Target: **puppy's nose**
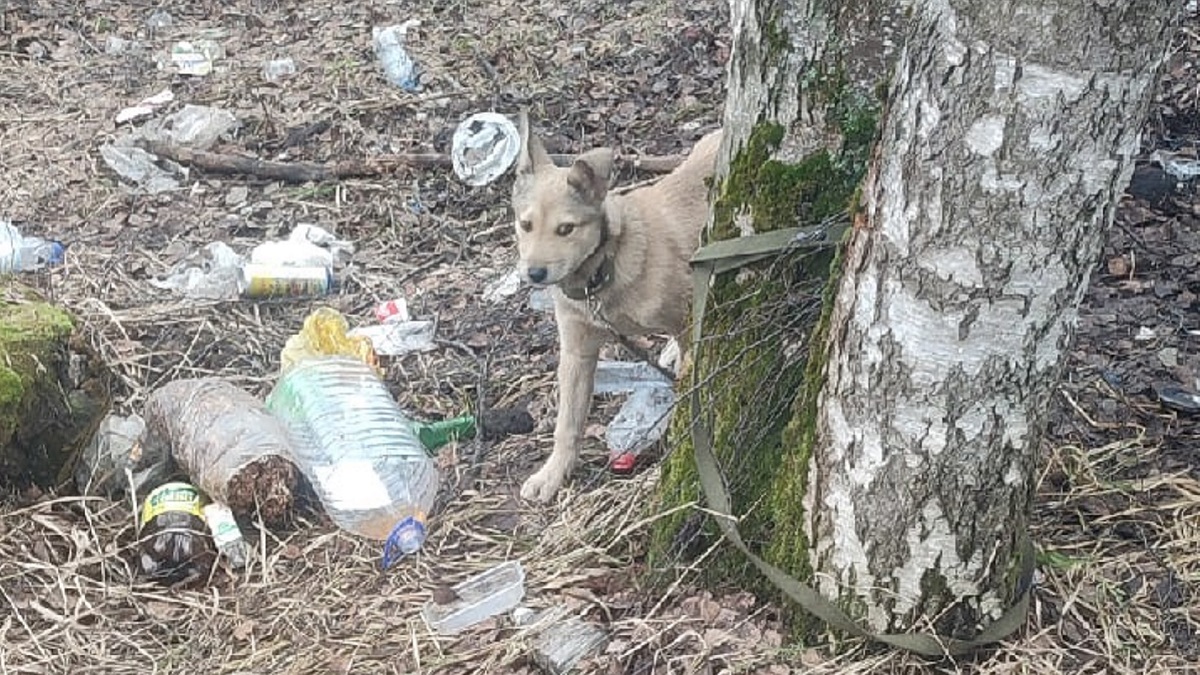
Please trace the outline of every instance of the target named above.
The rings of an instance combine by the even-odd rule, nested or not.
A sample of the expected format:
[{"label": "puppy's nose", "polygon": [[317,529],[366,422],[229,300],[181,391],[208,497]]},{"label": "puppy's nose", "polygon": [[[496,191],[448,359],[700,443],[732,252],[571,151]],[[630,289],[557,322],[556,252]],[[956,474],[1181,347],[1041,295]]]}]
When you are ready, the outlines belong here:
[{"label": "puppy's nose", "polygon": [[527,275],[530,281],[534,283],[542,283],[547,278],[548,270],[544,267],[537,267],[527,269]]}]

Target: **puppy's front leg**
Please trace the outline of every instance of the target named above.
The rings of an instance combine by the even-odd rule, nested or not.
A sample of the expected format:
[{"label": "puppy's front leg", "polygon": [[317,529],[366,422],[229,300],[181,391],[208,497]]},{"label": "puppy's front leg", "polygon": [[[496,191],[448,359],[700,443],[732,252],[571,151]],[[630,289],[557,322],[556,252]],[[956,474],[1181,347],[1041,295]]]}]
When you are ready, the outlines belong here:
[{"label": "puppy's front leg", "polygon": [[521,492],[523,498],[545,502],[551,500],[575,466],[578,454],[578,446],[582,438],[592,398],[597,360],[605,334],[570,312],[556,312],[559,333],[560,353],[557,372],[558,406],[553,451],[543,467],[524,483]]}]

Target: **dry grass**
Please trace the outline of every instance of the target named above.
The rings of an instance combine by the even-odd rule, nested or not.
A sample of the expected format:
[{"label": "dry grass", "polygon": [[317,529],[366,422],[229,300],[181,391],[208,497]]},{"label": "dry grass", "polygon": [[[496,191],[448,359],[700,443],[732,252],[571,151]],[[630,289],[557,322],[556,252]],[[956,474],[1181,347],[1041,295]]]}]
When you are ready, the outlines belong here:
[{"label": "dry grass", "polygon": [[[322,301],[361,321],[377,302],[403,294],[418,317],[437,317],[443,349],[390,363],[387,377],[403,406],[421,415],[448,415],[483,406],[526,405],[542,425],[533,436],[452,448],[440,458],[446,471],[445,508],[435,517],[426,550],[385,574],[377,569],[378,550],[314,515],[286,531],[250,530],[256,555],[241,576],[221,571],[203,587],[170,589],[138,581],[130,564],[136,541],[132,504],[65,496],[25,495],[0,509],[0,673],[528,673],[527,635],[502,618],[450,640],[428,632],[418,613],[436,583],[456,581],[503,560],[521,558],[526,568],[528,606],[562,605],[609,628],[611,644],[586,672],[1037,673],[1186,673],[1196,657],[1200,487],[1194,476],[1155,472],[1156,443],[1135,438],[1097,448],[1061,447],[1049,451],[1034,533],[1045,554],[1028,630],[973,663],[937,665],[862,645],[833,660],[820,645],[805,649],[785,644],[777,609],[744,593],[699,591],[691,581],[704,560],[681,561],[668,590],[646,588],[644,513],[657,473],[653,468],[630,480],[603,473],[604,452],[592,442],[581,474],[554,507],[538,509],[516,499],[517,487],[546,449],[555,335],[550,317],[528,309],[522,294],[490,307],[478,300],[485,284],[504,273],[511,257],[505,198],[507,183],[471,191],[445,172],[412,172],[329,185],[281,185],[240,178],[200,177],[176,194],[129,195],[101,162],[96,148],[118,131],[111,120],[120,108],[171,85],[179,101],[227,106],[246,123],[236,144],[275,159],[287,129],[326,119],[332,128],[285,157],[326,161],[394,151],[445,151],[449,131],[465,112],[530,103],[555,149],[570,152],[601,142],[632,152],[668,154],[687,146],[718,121],[727,16],[724,2],[428,2],[407,6],[365,1],[327,7],[256,1],[181,3],[31,0],[8,4],[0,45],[0,211],[36,232],[58,233],[72,243],[66,266],[42,284],[82,318],[83,332],[116,373],[118,412],[138,410],[147,393],[170,379],[217,373],[262,396],[271,384],[283,343],[317,302],[207,303],[179,301],[146,281],[201,244],[221,238],[240,250],[286,233],[294,222],[316,222],[359,245],[339,293]],[[109,33],[139,40],[158,51],[204,27],[225,29],[226,70],[196,81],[154,69],[151,54],[107,55],[103,45]],[[429,74],[422,94],[407,95],[382,85],[370,53],[370,26],[411,17],[425,21],[412,51]],[[287,54],[304,68],[282,87],[263,86],[257,73],[262,61]],[[175,26],[150,37],[141,25],[157,6],[175,15]],[[249,188],[245,202],[228,199],[239,185]]]},{"label": "dry grass", "polygon": [[[237,579],[222,576],[200,589],[167,589],[135,580],[128,560],[135,540],[130,505],[70,498],[44,500],[0,515],[0,594],[12,610],[0,622],[0,672],[354,672],[527,672],[527,637],[505,620],[491,621],[453,640],[436,636],[425,627],[417,612],[437,581],[454,582],[504,559],[521,558],[527,570],[527,604],[537,608],[563,603],[574,612],[606,624],[613,637],[607,653],[582,672],[708,672],[718,664],[735,672],[773,672],[771,664],[804,664],[811,673],[1183,673],[1194,667],[1200,618],[1193,598],[1200,578],[1196,541],[1200,510],[1200,481],[1163,474],[1132,483],[1108,481],[1103,474],[1129,452],[1154,453],[1129,443],[1090,451],[1067,447],[1054,451],[1047,475],[1062,471],[1073,487],[1058,493],[1043,482],[1034,536],[1044,551],[1036,598],[1025,632],[976,662],[931,667],[920,659],[861,646],[833,661],[820,648],[800,649],[784,644],[774,610],[745,593],[706,594],[691,586],[689,567],[681,565],[670,591],[640,588],[637,556],[648,521],[637,512],[650,495],[656,471],[566,495],[562,511],[533,512],[510,499],[511,479],[490,465],[483,480],[434,520],[431,540],[422,555],[385,574],[378,571],[376,549],[323,523],[300,522],[293,532],[258,531],[252,565]],[[1095,514],[1095,499],[1118,506],[1111,513]]]}]

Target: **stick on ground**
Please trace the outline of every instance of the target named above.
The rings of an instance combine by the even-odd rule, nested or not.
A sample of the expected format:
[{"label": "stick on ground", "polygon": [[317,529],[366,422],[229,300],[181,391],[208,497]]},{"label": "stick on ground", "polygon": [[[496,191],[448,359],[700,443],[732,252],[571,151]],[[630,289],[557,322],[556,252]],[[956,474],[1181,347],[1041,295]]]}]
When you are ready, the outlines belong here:
[{"label": "stick on ground", "polygon": [[[393,154],[355,160],[335,162],[326,164],[311,162],[280,162],[264,160],[249,156],[196,150],[157,140],[141,140],[138,145],[146,151],[180,164],[195,167],[210,173],[251,175],[260,178],[295,183],[327,181],[357,177],[371,177],[389,174],[403,168],[451,168],[452,162],[448,155],[436,153],[415,153]],[[643,156],[626,159],[625,163],[641,170],[652,173],[668,173],[682,162],[682,156]],[[575,155],[558,154],[550,156],[557,165],[565,166],[574,161]]]}]

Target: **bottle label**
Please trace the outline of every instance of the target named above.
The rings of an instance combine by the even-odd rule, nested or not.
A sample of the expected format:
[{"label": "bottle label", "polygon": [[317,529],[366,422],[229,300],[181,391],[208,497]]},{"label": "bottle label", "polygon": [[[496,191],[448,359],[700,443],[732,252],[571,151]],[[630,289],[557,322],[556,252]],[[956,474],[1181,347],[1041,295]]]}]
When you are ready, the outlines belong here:
[{"label": "bottle label", "polygon": [[327,508],[344,512],[365,511],[385,508],[393,504],[387,486],[376,470],[374,462],[370,460],[351,460],[341,460],[335,464],[314,466],[313,471],[322,492],[323,502]]},{"label": "bottle label", "polygon": [[244,295],[254,298],[273,297],[296,297],[325,294],[330,290],[331,282],[329,270],[324,267],[296,267],[275,265],[249,264],[244,267],[245,285]]},{"label": "bottle label", "polygon": [[218,547],[223,547],[243,539],[242,535],[231,511],[227,506],[213,502],[204,506],[202,510],[207,524],[215,542]]},{"label": "bottle label", "polygon": [[141,517],[141,524],[144,526],[160,515],[169,512],[185,512],[203,518],[201,505],[202,501],[199,491],[192,485],[180,482],[170,482],[162,485],[151,491],[144,502]]}]

